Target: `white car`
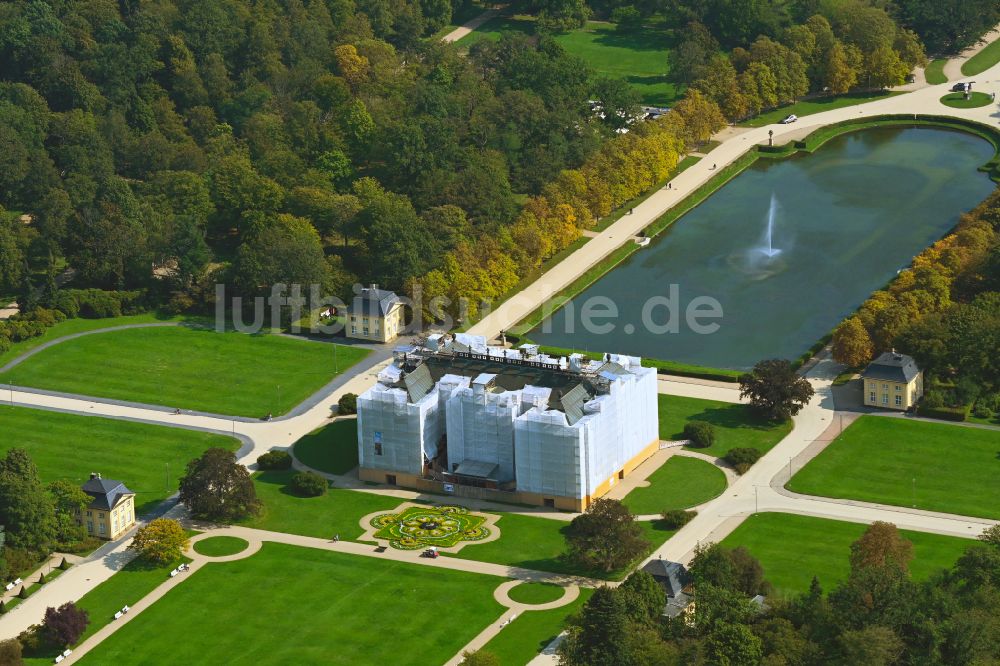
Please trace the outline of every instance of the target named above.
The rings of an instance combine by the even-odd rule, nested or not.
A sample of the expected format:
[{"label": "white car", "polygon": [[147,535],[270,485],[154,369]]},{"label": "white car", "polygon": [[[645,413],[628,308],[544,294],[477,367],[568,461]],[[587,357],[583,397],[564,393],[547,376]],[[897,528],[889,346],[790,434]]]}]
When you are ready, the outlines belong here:
[{"label": "white car", "polygon": [[788,124],[796,122],[798,119],[796,115],[792,114],[787,116],[787,117],[780,121],[780,124]]}]

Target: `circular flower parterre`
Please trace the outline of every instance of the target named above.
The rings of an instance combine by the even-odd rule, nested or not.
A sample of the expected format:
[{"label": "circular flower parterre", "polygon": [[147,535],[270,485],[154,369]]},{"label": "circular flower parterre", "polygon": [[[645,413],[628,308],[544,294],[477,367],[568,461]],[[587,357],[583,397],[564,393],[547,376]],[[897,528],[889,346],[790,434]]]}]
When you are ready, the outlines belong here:
[{"label": "circular flower parterre", "polygon": [[388,540],[393,547],[406,550],[411,550],[427,546],[450,547],[462,541],[479,541],[489,536],[490,530],[482,525],[486,519],[482,516],[472,514],[465,507],[449,506],[438,507],[409,507],[400,513],[381,514],[371,519],[370,524],[377,529],[375,538]]}]

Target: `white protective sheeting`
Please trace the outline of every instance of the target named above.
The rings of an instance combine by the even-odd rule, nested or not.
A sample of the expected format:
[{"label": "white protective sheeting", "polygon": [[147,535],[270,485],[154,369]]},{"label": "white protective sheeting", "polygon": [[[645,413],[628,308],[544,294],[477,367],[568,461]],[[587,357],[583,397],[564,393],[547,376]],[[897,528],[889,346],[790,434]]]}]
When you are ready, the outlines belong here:
[{"label": "white protective sheeting", "polygon": [[515,450],[517,487],[520,491],[544,494],[555,494],[580,498],[592,495],[603,482],[623,468],[625,464],[658,438],[658,422],[655,369],[641,368],[638,364],[609,384],[609,393],[595,397],[584,406],[584,416],[569,426],[564,413],[531,409],[521,416],[515,424]]},{"label": "white protective sheeting", "polygon": [[361,467],[418,474],[422,473],[425,459],[431,459],[437,455],[437,444],[443,432],[443,421],[440,417],[438,396],[436,389],[431,391],[415,404],[409,403],[406,391],[377,384],[358,397],[358,435],[359,463]]},{"label": "white protective sheeting", "polygon": [[448,458],[450,466],[465,461],[477,461],[497,464],[496,480],[502,482],[514,480],[514,420],[520,409],[520,395],[517,391],[497,393],[486,391],[481,384],[472,388],[456,389],[447,402],[446,416],[447,426]]}]

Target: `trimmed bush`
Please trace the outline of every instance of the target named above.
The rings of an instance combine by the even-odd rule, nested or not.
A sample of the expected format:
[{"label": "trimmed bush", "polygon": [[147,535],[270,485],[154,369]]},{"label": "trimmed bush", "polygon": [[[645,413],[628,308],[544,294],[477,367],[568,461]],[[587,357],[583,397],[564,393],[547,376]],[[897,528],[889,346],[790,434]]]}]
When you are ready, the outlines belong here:
[{"label": "trimmed bush", "polygon": [[694,511],[678,510],[670,510],[662,512],[661,516],[664,527],[671,530],[675,530],[681,528],[693,519],[698,513]]},{"label": "trimmed bush", "polygon": [[977,418],[984,419],[988,419],[993,417],[994,413],[991,409],[984,404],[977,404],[973,410],[973,415]]},{"label": "trimmed bush", "polygon": [[687,423],[683,430],[683,437],[691,441],[691,446],[702,448],[710,447],[715,441],[715,433],[714,426],[710,423],[705,421],[695,420]]},{"label": "trimmed bush", "polygon": [[959,422],[965,421],[969,410],[969,406],[954,407],[942,406],[932,406],[922,403],[917,412],[922,416],[938,419]]},{"label": "trimmed bush", "polygon": [[758,449],[747,447],[738,447],[730,450],[726,455],[724,459],[741,475],[745,473],[751,466],[759,460],[762,454]]},{"label": "trimmed bush", "polygon": [[265,453],[258,457],[257,462],[259,469],[264,470],[287,470],[291,468],[293,460],[291,454],[286,451],[280,450],[273,450]]},{"label": "trimmed bush", "polygon": [[351,393],[345,393],[338,401],[338,415],[352,415],[357,413],[357,394]]},{"label": "trimmed bush", "polygon": [[328,482],[324,477],[312,472],[299,472],[292,476],[290,482],[290,487],[295,494],[306,497],[315,497],[325,495],[328,488]]}]

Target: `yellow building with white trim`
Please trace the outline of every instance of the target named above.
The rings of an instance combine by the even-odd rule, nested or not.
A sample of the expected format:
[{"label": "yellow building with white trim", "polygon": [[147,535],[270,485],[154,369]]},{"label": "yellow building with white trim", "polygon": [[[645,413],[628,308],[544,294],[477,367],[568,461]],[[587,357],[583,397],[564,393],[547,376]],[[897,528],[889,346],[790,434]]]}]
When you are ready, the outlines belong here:
[{"label": "yellow building with white trim", "polygon": [[912,357],[893,351],[882,354],[870,364],[862,374],[864,396],[863,403],[867,406],[885,409],[905,411],[914,407],[923,395],[923,374]]}]

